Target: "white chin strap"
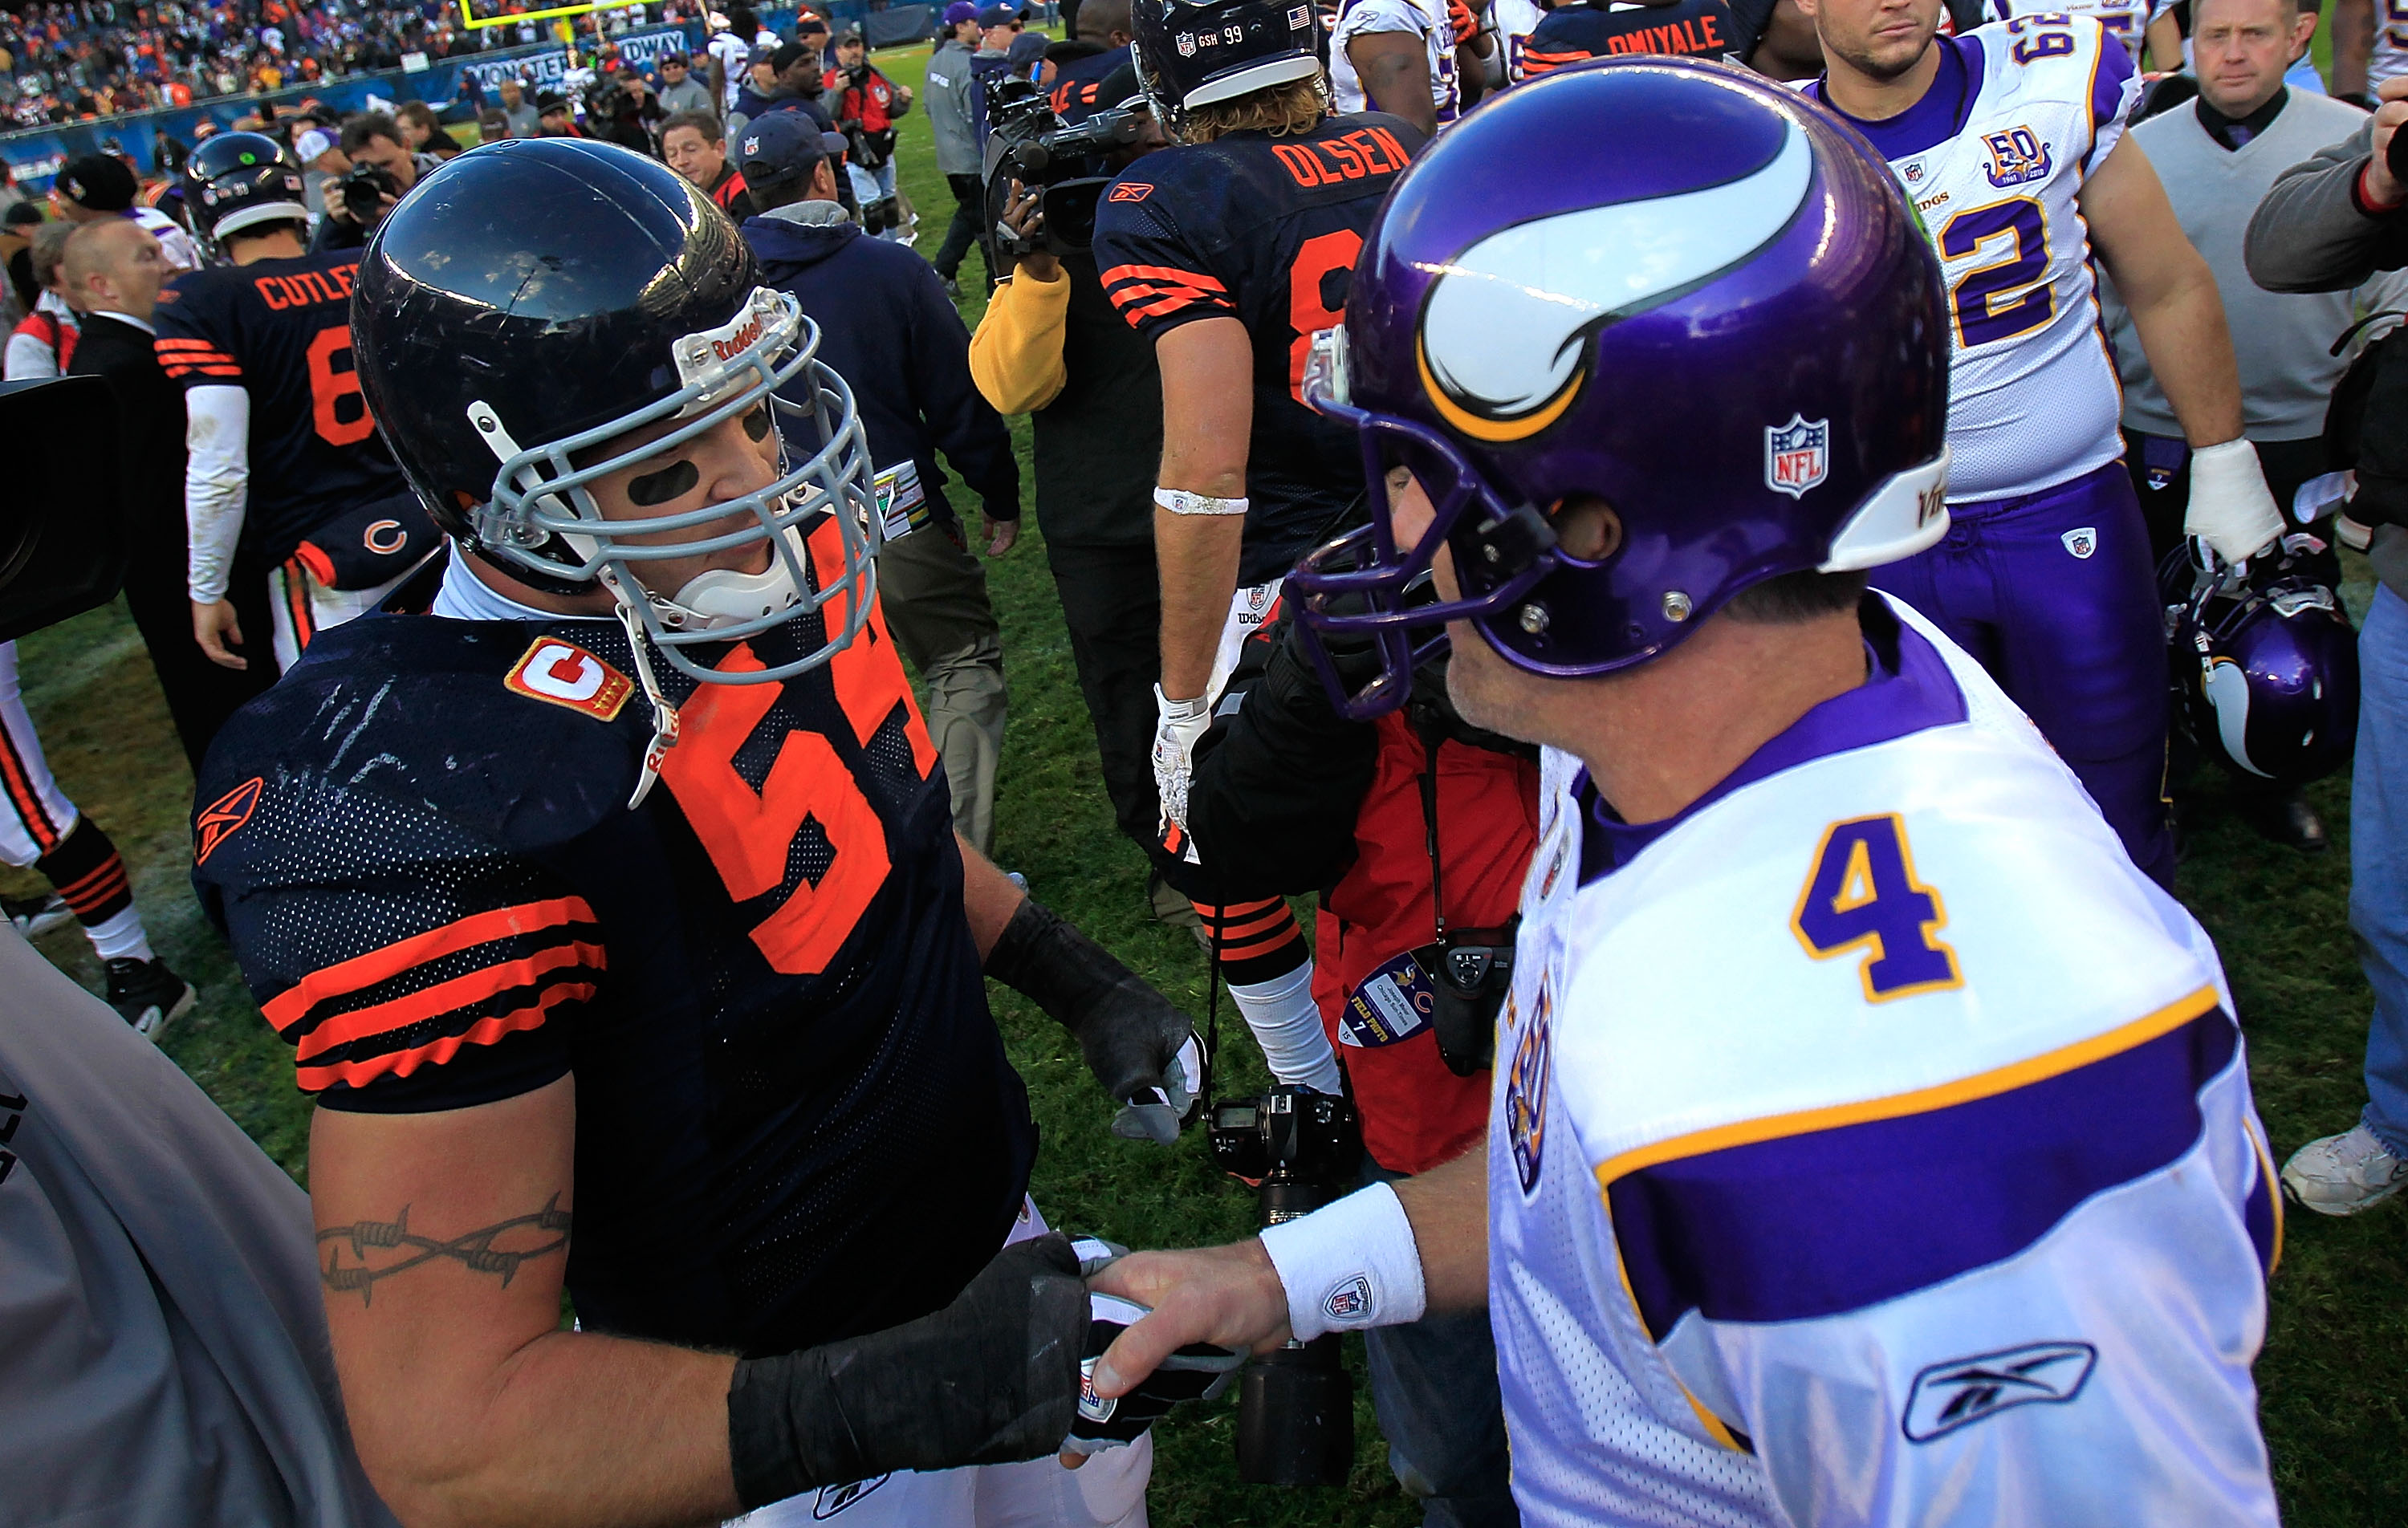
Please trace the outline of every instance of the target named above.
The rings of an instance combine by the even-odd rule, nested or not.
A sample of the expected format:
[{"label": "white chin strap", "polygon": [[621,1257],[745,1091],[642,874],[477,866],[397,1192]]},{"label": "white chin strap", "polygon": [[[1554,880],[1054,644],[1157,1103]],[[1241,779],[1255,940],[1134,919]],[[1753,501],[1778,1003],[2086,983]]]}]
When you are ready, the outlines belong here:
[{"label": "white chin strap", "polygon": [[[705,631],[776,614],[802,602],[805,593],[796,587],[788,560],[776,554],[774,547],[767,570],[752,575],[728,569],[710,569],[688,581],[668,601],[653,601],[665,622],[688,631]],[[795,528],[784,532],[797,559],[808,555]]]}]

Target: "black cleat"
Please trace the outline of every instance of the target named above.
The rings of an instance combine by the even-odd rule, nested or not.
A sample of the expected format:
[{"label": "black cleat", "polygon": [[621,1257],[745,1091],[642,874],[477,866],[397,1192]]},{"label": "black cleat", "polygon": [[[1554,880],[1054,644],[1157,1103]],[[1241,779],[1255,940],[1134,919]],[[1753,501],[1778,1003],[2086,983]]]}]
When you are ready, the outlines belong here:
[{"label": "black cleat", "polygon": [[74,914],[63,898],[53,892],[28,898],[0,896],[0,913],[21,935],[30,938],[69,921]]},{"label": "black cleat", "polygon": [[2270,841],[2306,852],[2318,852],[2329,847],[2329,834],[2319,816],[2300,794],[2295,793],[2244,797],[2238,804],[2241,816],[2258,833]]},{"label": "black cleat", "polygon": [[104,963],[107,984],[106,1001],[138,1033],[153,1039],[165,1025],[187,1011],[197,999],[196,989],[166,965],[163,958],[147,962],[132,959],[110,959]]}]

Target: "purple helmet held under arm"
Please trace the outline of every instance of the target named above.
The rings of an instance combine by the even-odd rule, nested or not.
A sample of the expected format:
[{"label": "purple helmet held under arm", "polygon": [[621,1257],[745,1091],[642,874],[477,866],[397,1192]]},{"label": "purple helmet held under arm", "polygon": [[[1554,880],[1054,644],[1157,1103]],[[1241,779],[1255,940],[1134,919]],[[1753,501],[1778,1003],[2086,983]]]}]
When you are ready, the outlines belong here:
[{"label": "purple helmet held under arm", "polygon": [[[1342,325],[1316,336],[1306,401],[1361,430],[1372,523],[1309,555],[1286,586],[1334,693],[1342,688],[1321,643],[1378,648],[1379,677],[1338,699],[1346,714],[1367,718],[1404,700],[1418,628],[1468,619],[1510,663],[1541,676],[1599,675],[1657,656],[1747,586],[1793,571],[1864,569],[1923,550],[1943,536],[1949,328],[1938,262],[1885,165],[1850,128],[1794,93],[1739,69],[1686,59],[1612,60],[1555,72],[1486,104],[1433,143],[1393,190],[1359,256]],[[1596,563],[1559,552],[1547,517],[1572,496],[1601,498],[1620,520],[1619,544]],[[1390,529],[1383,477],[1398,464],[1412,469],[1437,513],[1416,544],[1398,546]],[[1460,596],[1450,603],[1411,603],[1440,543],[1450,546]],[[1546,166],[1544,174],[1498,175],[1498,163]]]}]

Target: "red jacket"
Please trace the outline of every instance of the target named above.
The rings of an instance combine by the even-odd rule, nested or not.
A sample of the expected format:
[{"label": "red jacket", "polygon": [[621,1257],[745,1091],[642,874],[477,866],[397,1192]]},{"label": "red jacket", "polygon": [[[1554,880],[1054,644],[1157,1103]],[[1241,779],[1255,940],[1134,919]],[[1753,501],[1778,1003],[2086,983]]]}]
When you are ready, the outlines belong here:
[{"label": "red jacket", "polygon": [[17,324],[12,334],[33,335],[56,355],[60,374],[64,376],[71,362],[79,335],[79,329],[71,323],[64,322],[53,313],[37,309],[27,316]]},{"label": "red jacket", "polygon": [[[1434,924],[1420,778],[1426,760],[1425,748],[1401,711],[1376,721],[1379,743],[1373,778],[1355,818],[1355,862],[1323,899],[1317,925],[1314,994],[1333,1044],[1340,1040],[1340,1018],[1354,992],[1384,963],[1433,939]],[[1535,762],[1446,740],[1436,752],[1440,866],[1449,928],[1493,928],[1512,916],[1537,836],[1538,768]],[[1366,1147],[1383,1167],[1416,1175],[1455,1158],[1483,1137],[1489,1106],[1489,1073],[1455,1077],[1440,1057],[1434,1033],[1427,1026],[1399,1042],[1375,1048],[1347,1044],[1341,1050],[1361,1115]]]},{"label": "red jacket", "polygon": [[841,68],[828,69],[824,79],[824,90],[836,98],[833,117],[839,124],[857,120],[867,132],[876,133],[887,130],[899,113],[895,110],[896,92],[892,82],[873,67],[867,70],[867,82],[859,88],[844,88],[849,72]]}]

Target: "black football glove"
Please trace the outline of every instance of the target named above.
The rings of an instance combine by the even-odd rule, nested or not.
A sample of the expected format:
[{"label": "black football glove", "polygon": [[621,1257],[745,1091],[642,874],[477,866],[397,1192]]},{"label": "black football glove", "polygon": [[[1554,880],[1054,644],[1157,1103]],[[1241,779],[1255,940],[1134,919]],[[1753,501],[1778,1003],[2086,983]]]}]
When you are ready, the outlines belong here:
[{"label": "black football glove", "polygon": [[1075,1035],[1090,1070],[1110,1095],[1124,1106],[1111,1127],[1116,1135],[1170,1145],[1199,1110],[1207,1059],[1189,1018],[1092,940],[1032,898],[1023,901],[986,958],[985,974],[1028,997]]},{"label": "black football glove", "polygon": [[1091,1377],[1096,1361],[1123,1331],[1148,1314],[1148,1307],[1114,1295],[1093,1292],[1077,1417],[1061,1447],[1063,1452],[1089,1454],[1131,1444],[1178,1403],[1215,1398],[1246,1363],[1247,1354],[1207,1344],[1191,1344],[1178,1349],[1131,1392],[1111,1400],[1095,1396]]},{"label": "black football glove", "polygon": [[895,1328],[776,1357],[740,1361],[736,1366],[727,1401],[732,1464],[738,1498],[747,1511],[813,1488],[867,1479],[887,1472],[1018,1462],[1053,1454],[1077,1418],[1090,1320],[1081,1258],[1065,1236],[1052,1234],[1007,1247],[943,1309]]}]

